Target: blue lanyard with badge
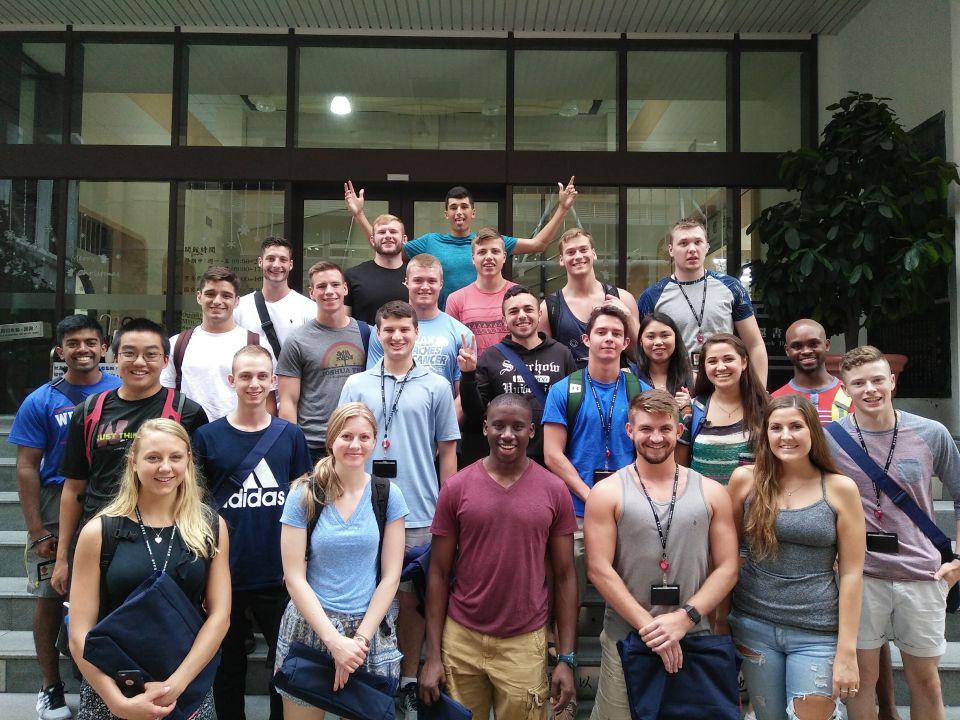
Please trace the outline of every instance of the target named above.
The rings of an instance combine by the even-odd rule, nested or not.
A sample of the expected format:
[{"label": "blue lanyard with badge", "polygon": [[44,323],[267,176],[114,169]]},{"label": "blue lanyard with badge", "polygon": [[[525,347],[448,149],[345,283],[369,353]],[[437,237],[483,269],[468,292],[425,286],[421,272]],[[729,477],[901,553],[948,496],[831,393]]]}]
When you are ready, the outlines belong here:
[{"label": "blue lanyard with badge", "polygon": [[584,372],[586,381],[591,389],[600,420],[603,435],[604,453],[604,470],[593,469],[593,484],[613,474],[614,470],[609,469],[609,461],[611,456],[610,443],[612,431],[613,415],[622,374],[618,371],[617,377],[609,410],[605,417],[600,399],[588,371],[585,368]]},{"label": "blue lanyard with badge", "polygon": [[[415,363],[399,383],[395,383],[396,390],[391,408],[388,415],[385,391],[385,371],[382,364],[380,377],[382,409],[384,420],[383,426],[384,430],[384,437],[380,445],[385,452],[390,448],[389,429],[396,412],[400,398],[407,382],[415,366]],[[372,461],[372,474],[381,478],[392,479],[397,477],[397,461],[384,458]]]}]

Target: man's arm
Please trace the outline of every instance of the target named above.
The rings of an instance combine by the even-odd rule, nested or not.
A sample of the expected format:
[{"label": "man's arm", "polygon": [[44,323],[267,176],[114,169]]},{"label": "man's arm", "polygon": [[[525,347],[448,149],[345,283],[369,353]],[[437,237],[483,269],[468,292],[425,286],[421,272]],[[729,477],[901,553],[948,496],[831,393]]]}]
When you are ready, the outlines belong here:
[{"label": "man's arm", "polygon": [[559,231],[566,216],[575,201],[577,194],[574,184],[575,177],[573,175],[566,186],[558,182],[558,206],[552,217],[533,238],[518,238],[512,254],[538,253],[544,251]]},{"label": "man's arm", "polygon": [[457,543],[456,536],[447,536],[433,535],[432,540],[425,606],[426,617],[425,624],[426,658],[419,677],[420,699],[429,704],[439,700],[440,689],[446,679],[441,658],[441,644],[443,629],[447,614],[450,574],[454,560]]},{"label": "man's arm", "polygon": [[765,388],[767,383],[768,365],[768,358],[765,345],[755,316],[751,316],[742,320],[734,322],[737,334],[747,347],[750,363],[761,384]]},{"label": "man's arm", "polygon": [[298,406],[300,394],[301,383],[300,378],[288,376],[280,375],[278,380],[280,399],[280,404],[279,417],[292,423],[297,424],[298,420]]},{"label": "man's arm", "polygon": [[63,542],[58,542],[54,570],[51,577],[51,585],[56,592],[63,594],[67,592],[69,584],[69,549],[82,516],[83,498],[89,481],[70,478],[65,478],[61,499],[59,515],[59,532]]},{"label": "man's arm", "polygon": [[439,478],[441,484],[457,472],[456,440],[449,440],[447,441],[440,441],[438,445],[439,469]]},{"label": "man's arm", "polygon": [[559,423],[543,423],[543,436],[544,460],[547,468],[562,479],[572,493],[585,502],[592,489],[581,479],[575,468],[565,454],[567,435],[567,428]]},{"label": "man's arm", "polygon": [[538,325],[538,331],[544,333],[548,337],[552,337],[550,326],[546,300],[540,302],[540,317]]},{"label": "man's arm", "polygon": [[373,227],[365,215],[363,210],[364,206],[364,188],[356,193],[352,184],[352,181],[348,180],[344,185],[345,205],[357,224],[359,229],[368,240],[371,249],[375,249],[373,238]]},{"label": "man's arm", "polygon": [[[41,485],[39,471],[43,455],[43,449],[17,445],[16,469],[17,489],[30,543],[34,542],[48,534],[41,517],[40,508],[40,489]],[[56,557],[57,538],[53,537],[35,545],[34,550],[38,556],[45,558]]]},{"label": "man's arm", "polygon": [[[578,585],[573,560],[573,535],[550,535],[548,542],[549,555],[554,582],[554,612],[556,617],[558,638],[557,653],[563,655],[573,652],[576,647],[576,629],[579,610]],[[554,711],[557,712],[568,704],[575,694],[573,671],[567,663],[556,663],[551,682],[551,693]]]}]

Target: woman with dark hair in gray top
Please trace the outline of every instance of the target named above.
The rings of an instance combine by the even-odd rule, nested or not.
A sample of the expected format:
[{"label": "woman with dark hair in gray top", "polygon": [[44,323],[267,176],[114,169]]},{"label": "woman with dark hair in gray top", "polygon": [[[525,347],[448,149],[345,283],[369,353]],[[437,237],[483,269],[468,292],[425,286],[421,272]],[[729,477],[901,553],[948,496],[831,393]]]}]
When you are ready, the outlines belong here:
[{"label": "woman with dark hair in gray top", "polygon": [[757,720],[840,718],[837,702],[858,693],[859,677],[856,654],[865,548],[865,525],[859,492],[851,479],[837,473],[816,411],[805,396],[791,395],[769,401],[757,443],[757,464],[735,469],[729,483],[743,559],[738,584],[734,589],[729,624],[743,662],[742,671]]}]

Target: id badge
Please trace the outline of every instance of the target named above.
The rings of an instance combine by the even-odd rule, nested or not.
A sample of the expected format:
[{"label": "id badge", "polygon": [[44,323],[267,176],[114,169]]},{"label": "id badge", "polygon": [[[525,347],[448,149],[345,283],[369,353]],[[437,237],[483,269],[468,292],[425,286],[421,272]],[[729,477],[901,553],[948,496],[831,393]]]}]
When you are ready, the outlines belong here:
[{"label": "id badge", "polygon": [[372,464],[372,471],[373,475],[386,479],[392,479],[397,477],[397,461],[393,460],[382,459],[380,460],[374,460]]},{"label": "id badge", "polygon": [[690,353],[690,359],[692,368],[695,372],[699,369],[700,359],[700,351],[694,351]]},{"label": "id badge", "polygon": [[612,470],[593,470],[593,481],[594,485],[600,481],[614,474],[616,472]]},{"label": "id badge", "polygon": [[37,577],[37,582],[49,581],[55,566],[55,559],[51,559],[37,563],[36,567]]},{"label": "id badge", "polygon": [[897,533],[874,532],[866,532],[866,550],[872,552],[891,554],[899,554],[899,545]]},{"label": "id badge", "polygon": [[680,585],[664,585],[651,585],[651,589],[650,600],[651,606],[680,606]]}]

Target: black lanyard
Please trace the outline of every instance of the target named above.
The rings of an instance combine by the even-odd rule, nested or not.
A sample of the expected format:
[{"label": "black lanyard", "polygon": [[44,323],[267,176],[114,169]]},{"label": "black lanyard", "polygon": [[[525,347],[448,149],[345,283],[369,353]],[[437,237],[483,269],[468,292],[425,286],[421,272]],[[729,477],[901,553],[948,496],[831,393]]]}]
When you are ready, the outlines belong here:
[{"label": "black lanyard", "polygon": [[[885,474],[889,474],[889,469],[891,465],[897,441],[898,433],[898,417],[896,411],[894,411],[894,421],[893,434],[889,450],[883,470]],[[875,482],[873,483],[876,499],[874,514],[877,520],[881,521],[883,516],[883,512],[881,508],[881,494],[879,488]],[[864,452],[869,456],[865,441],[855,415],[851,415],[853,420],[860,444]]]},{"label": "black lanyard", "polygon": [[600,419],[603,434],[605,455],[604,464],[604,469],[609,470],[609,458],[611,457],[610,442],[614,409],[620,384],[621,374],[618,370],[617,378],[609,411],[605,417],[599,397],[587,370],[585,369],[584,373],[588,384],[592,391]]},{"label": "black lanyard", "polygon": [[[696,338],[697,343],[703,343],[705,339],[702,330],[703,321],[705,317],[705,306],[707,295],[707,284],[708,276],[705,270],[702,280],[703,282],[703,295],[699,317],[683,287],[685,283],[676,279],[677,284],[680,291],[686,301],[695,321],[698,327]],[[697,280],[687,284],[694,284],[701,281]]]},{"label": "black lanyard", "polygon": [[387,415],[386,408],[385,383],[385,370],[383,364],[381,364],[381,389],[382,409],[384,416],[384,438],[381,445],[384,450],[390,449],[390,442],[388,438],[390,425],[397,409],[400,397],[406,384],[416,365],[415,361],[410,369],[399,383],[390,412]]},{"label": "black lanyard", "polygon": [[679,476],[679,465],[675,465],[675,472],[673,482],[672,495],[669,508],[666,530],[664,533],[660,517],[657,511],[654,503],[646,488],[635,460],[633,465],[642,490],[649,504],[656,523],[656,526],[662,549],[661,559],[659,562],[659,568],[663,572],[664,584],[666,584],[666,573],[670,566],[667,556],[666,549],[673,518],[677,495]]}]

